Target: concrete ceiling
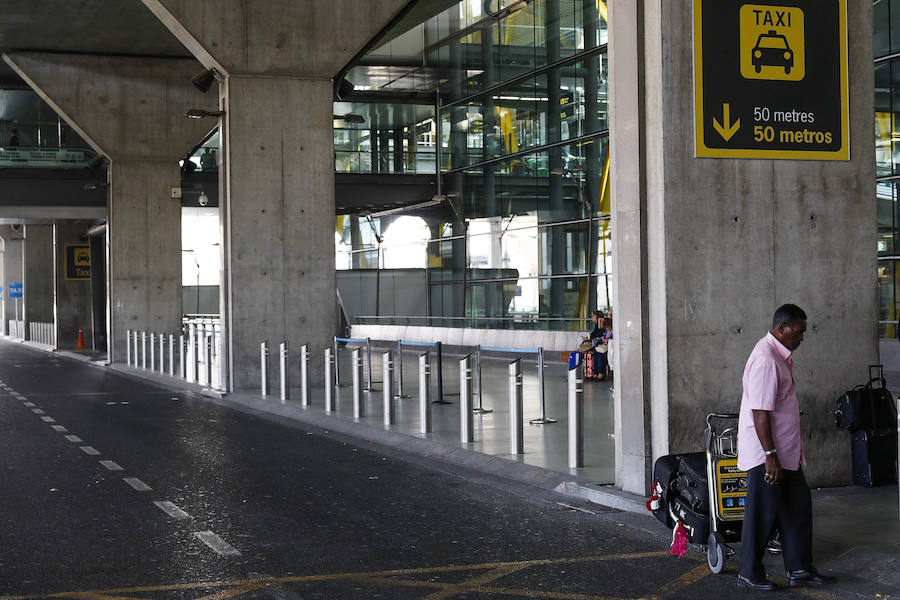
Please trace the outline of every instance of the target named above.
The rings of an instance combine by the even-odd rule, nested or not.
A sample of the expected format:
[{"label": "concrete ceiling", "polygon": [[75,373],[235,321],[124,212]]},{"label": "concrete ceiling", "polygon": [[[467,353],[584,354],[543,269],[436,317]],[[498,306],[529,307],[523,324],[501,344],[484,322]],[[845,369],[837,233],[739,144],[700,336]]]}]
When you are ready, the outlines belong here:
[{"label": "concrete ceiling", "polygon": [[[191,57],[190,53],[179,42],[139,0],[0,0],[0,52],[15,50],[35,50],[74,53],[111,54]],[[12,70],[6,65],[0,62],[0,74],[11,76]]]}]

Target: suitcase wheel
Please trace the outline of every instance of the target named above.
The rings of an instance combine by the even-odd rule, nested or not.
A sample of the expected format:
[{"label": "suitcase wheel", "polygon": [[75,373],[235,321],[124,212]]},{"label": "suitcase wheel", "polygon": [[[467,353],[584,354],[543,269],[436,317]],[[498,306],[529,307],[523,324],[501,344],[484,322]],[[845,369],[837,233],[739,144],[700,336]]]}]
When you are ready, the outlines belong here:
[{"label": "suitcase wheel", "polygon": [[707,552],[708,564],[710,569],[713,574],[718,574],[723,571],[725,562],[724,540],[719,533],[715,532],[710,534]]}]

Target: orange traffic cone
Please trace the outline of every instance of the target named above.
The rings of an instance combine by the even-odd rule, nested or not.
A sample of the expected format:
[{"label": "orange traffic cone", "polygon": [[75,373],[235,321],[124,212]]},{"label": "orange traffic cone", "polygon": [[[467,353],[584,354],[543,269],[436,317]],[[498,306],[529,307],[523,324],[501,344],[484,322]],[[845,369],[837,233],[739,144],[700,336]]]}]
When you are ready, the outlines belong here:
[{"label": "orange traffic cone", "polygon": [[82,328],[78,328],[78,337],[76,349],[78,350],[82,350],[86,349],[84,342],[83,332]]}]

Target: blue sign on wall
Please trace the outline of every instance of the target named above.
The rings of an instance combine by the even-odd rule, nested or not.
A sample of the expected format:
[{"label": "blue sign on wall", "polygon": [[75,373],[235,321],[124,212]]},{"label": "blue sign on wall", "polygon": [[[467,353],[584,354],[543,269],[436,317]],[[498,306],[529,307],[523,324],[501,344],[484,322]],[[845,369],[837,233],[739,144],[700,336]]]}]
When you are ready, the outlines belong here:
[{"label": "blue sign on wall", "polygon": [[13,283],[9,285],[9,298],[12,299],[19,298],[23,298],[23,283]]}]

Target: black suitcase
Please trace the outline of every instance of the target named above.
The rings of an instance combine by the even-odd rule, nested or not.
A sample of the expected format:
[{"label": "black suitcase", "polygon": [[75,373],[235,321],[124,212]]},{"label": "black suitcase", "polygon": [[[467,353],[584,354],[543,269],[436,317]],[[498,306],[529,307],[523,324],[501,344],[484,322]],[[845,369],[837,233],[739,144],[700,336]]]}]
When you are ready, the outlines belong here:
[{"label": "black suitcase", "polygon": [[706,452],[698,452],[677,455],[679,459],[678,472],[672,484],[672,495],[677,496],[687,503],[694,512],[709,515],[709,499]]},{"label": "black suitcase", "polygon": [[672,497],[669,503],[670,510],[674,517],[682,522],[688,534],[689,542],[699,544],[707,544],[710,531],[710,519],[709,515],[695,511],[690,505],[679,497]]},{"label": "black suitcase", "polygon": [[653,515],[661,522],[669,528],[675,527],[668,510],[668,500],[671,496],[670,489],[678,471],[679,459],[678,455],[666,455],[658,458],[654,464],[653,477],[653,481],[654,487],[659,486],[660,492],[659,508],[652,511]]},{"label": "black suitcase", "polygon": [[874,430],[859,430],[851,433],[851,449],[854,484],[869,487],[897,482],[898,474],[898,449],[897,430],[892,428],[882,428]]},{"label": "black suitcase", "polygon": [[858,386],[842,395],[838,400],[834,414],[836,427],[852,431],[867,429],[893,428],[897,413],[893,398],[886,387],[882,365],[869,365],[869,380],[866,385]]}]

